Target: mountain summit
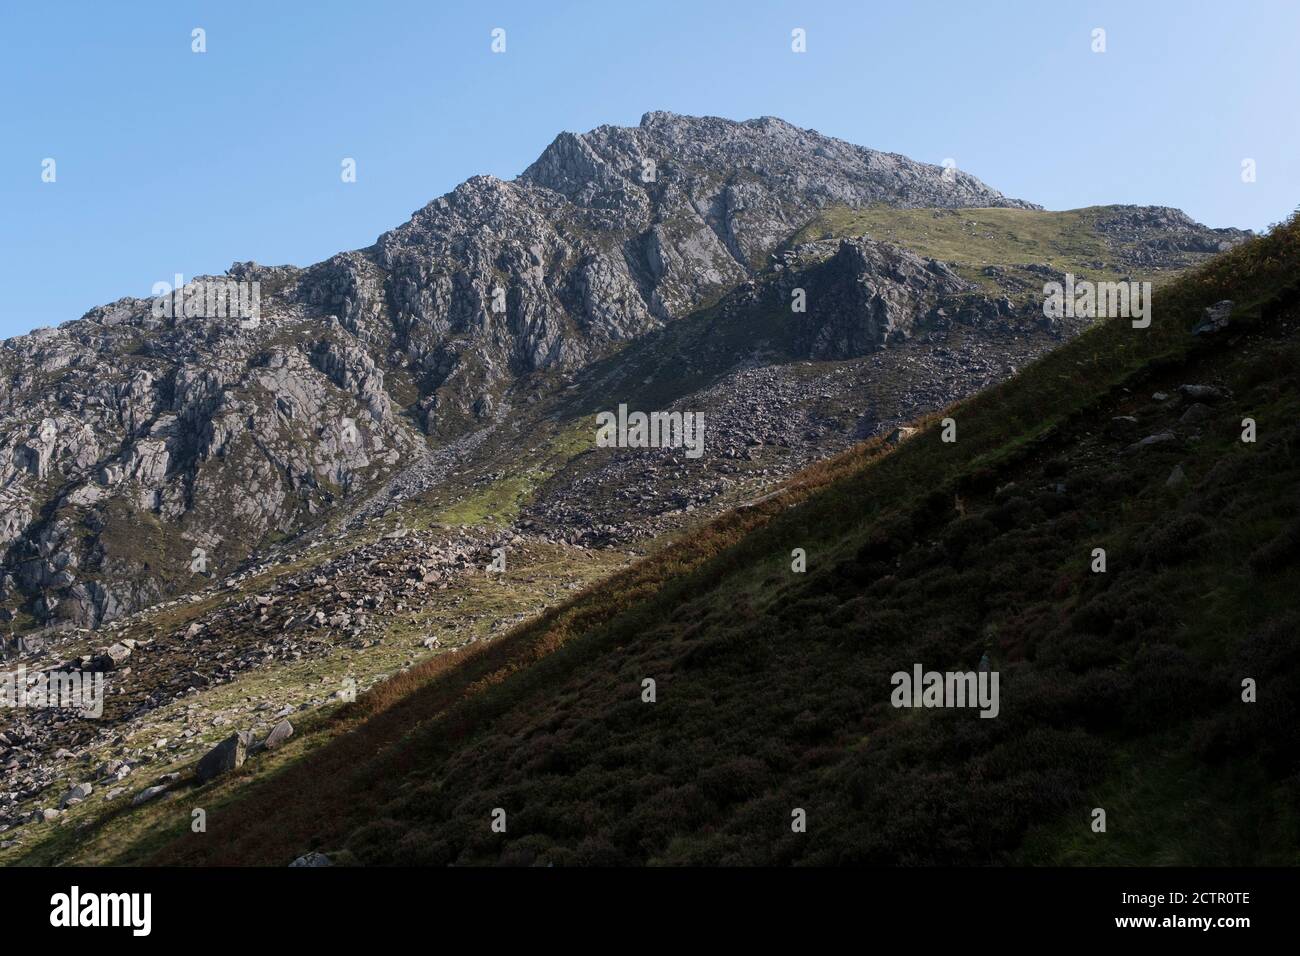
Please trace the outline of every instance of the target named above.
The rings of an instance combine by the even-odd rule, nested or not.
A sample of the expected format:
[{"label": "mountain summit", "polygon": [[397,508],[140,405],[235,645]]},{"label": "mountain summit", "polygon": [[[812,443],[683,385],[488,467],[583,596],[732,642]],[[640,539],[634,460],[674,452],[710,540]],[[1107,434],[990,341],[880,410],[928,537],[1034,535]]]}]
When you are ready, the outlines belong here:
[{"label": "mountain summit", "polygon": [[[719,373],[768,357],[849,358],[910,338],[926,315],[932,324],[999,321],[1014,312],[1011,296],[1032,290],[1034,272],[959,275],[943,263],[944,249],[908,251],[895,219],[845,233],[842,216],[873,210],[935,218],[907,221],[915,238],[975,226],[973,217],[942,218],[946,211],[977,207],[1005,217],[976,238],[1020,227],[1005,216],[1054,216],[989,188],[968,174],[853,145],[769,117],[743,122],[651,112],[634,128],[605,126],[581,135],[563,133],[513,182],[475,176],[370,245],[305,268],[236,263],[224,278],[199,277],[170,297],[119,300],[63,325],[5,341],[0,355],[0,610],[17,635],[43,625],[94,627],[229,572],[256,551],[328,524],[376,494],[433,487],[454,471],[455,455],[528,405],[566,391],[598,403],[622,400],[633,377],[618,350],[673,328],[683,368],[697,373],[672,399],[702,383],[705,366]],[[1052,219],[1070,232],[1059,248],[1094,250],[1098,267],[1174,266],[1241,236],[1184,222],[1173,232],[1142,217]],[[761,334],[753,318],[806,279],[808,288],[827,292],[800,327]],[[955,393],[936,383],[898,396],[894,412],[873,411],[875,423]],[[257,293],[257,316],[234,316],[210,292],[231,286]],[[716,304],[735,335],[705,334],[687,319]],[[988,379],[982,361],[938,372],[971,388]],[[1025,243],[1007,255],[1055,254]]]}]

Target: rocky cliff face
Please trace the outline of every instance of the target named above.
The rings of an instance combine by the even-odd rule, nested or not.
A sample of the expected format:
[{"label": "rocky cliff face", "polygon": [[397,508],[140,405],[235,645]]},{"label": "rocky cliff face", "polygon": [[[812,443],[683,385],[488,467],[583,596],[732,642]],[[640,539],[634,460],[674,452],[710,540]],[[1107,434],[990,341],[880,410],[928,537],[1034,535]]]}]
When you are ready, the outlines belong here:
[{"label": "rocky cliff face", "polygon": [[816,313],[798,339],[800,352],[811,359],[850,359],[909,337],[916,325],[941,299],[971,290],[972,286],[941,261],[922,258],[906,250],[864,238],[801,246],[792,261],[804,267],[788,269],[777,286],[779,299],[802,288],[806,297],[816,303]]},{"label": "rocky cliff face", "polygon": [[637,128],[602,127],[586,135],[561,134],[514,183],[478,176],[416,213],[410,222],[384,235],[367,254],[385,276],[380,284],[341,279],[343,290],[364,286],[360,295],[346,296],[352,324],[377,317],[385,304],[403,357],[421,380],[423,421],[429,432],[447,437],[474,419],[490,418],[499,390],[513,377],[548,368],[575,369],[609,347],[681,317],[765,268],[769,254],[827,205],[1000,206],[1034,208],[1003,196],[966,174],[858,147],[769,118],[742,123],[649,112]]},{"label": "rocky cliff face", "polygon": [[[3,597],[11,612],[93,626],[241,559],[249,547],[271,535],[290,533],[353,486],[423,447],[408,425],[398,419],[375,358],[331,316],[306,316],[285,302],[274,302],[258,329],[242,329],[227,319],[155,318],[148,301],[123,300],[64,326],[7,341],[0,359],[4,409],[0,422],[0,483],[5,488]],[[286,270],[236,270],[274,284]]]},{"label": "rocky cliff face", "polygon": [[[731,295],[737,309],[759,275],[797,276],[821,302],[815,321],[797,334],[796,352],[815,359],[847,358],[908,338],[917,320],[969,285],[945,265],[869,239],[806,244],[789,260],[781,247],[820,210],[833,206],[1037,208],[1003,196],[967,174],[844,143],[770,118],[742,122],[649,112],[636,128],[602,127],[584,135],[562,134],[513,183],[477,176],[426,206],[367,249],[344,253],[305,269],[236,264],[225,279],[260,288],[259,315],[221,317],[202,307],[161,314],[156,300],[125,299],[92,310],[78,320],[6,341],[0,350],[0,612],[16,632],[60,622],[92,627],[228,572],[260,546],[298,534],[335,514],[335,506],[428,464],[438,447],[503,421],[511,412],[512,389],[525,381],[538,393],[631,342]],[[1148,242],[1151,225],[1137,215],[1112,223],[1137,260],[1160,252]],[[1176,231],[1192,242],[1219,242],[1189,220]],[[762,296],[787,296],[794,278],[763,286]]]}]

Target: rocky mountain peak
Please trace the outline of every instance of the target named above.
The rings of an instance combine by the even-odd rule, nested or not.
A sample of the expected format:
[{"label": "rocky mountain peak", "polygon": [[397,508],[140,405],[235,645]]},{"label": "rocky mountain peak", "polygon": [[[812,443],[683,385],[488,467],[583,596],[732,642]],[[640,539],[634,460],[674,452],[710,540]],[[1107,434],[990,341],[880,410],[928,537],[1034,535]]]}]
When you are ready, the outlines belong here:
[{"label": "rocky mountain peak", "polygon": [[651,186],[662,181],[697,187],[707,182],[759,189],[781,202],[863,205],[878,201],[907,206],[1003,206],[1037,208],[1032,204],[1010,199],[963,171],[926,164],[842,141],[773,117],[736,121],[715,117],[693,117],[658,111],[646,113],[637,127],[602,126],[584,134],[562,133],[520,177],[522,181],[558,191],[575,201],[587,203],[623,191],[619,179],[634,186]]},{"label": "rocky mountain peak", "polygon": [[[774,264],[773,255],[828,208],[1027,207],[964,173],[861,147],[770,117],[742,121],[651,112],[635,127],[603,126],[582,134],[562,133],[514,180],[474,176],[360,250],[344,252],[304,269],[236,261],[224,277],[196,276],[190,286],[258,283],[258,316],[157,311],[158,300],[122,298],[63,325],[5,341],[0,352],[0,611],[23,629],[63,620],[93,627],[235,568],[269,541],[293,541],[348,503],[415,469],[417,478],[439,452],[508,422],[519,403],[542,399],[542,380],[571,379],[627,346],[694,316],[773,270],[812,289],[824,306],[795,341],[775,345],[812,358],[849,357],[909,339],[922,312],[937,326],[962,313],[966,284],[944,267],[871,239],[805,250],[798,263]],[[1155,261],[1233,240],[1182,221],[1176,210],[1117,210],[1106,224],[1120,240],[1170,226],[1178,241],[1143,253]],[[787,298],[792,290],[777,282],[766,293]]]}]

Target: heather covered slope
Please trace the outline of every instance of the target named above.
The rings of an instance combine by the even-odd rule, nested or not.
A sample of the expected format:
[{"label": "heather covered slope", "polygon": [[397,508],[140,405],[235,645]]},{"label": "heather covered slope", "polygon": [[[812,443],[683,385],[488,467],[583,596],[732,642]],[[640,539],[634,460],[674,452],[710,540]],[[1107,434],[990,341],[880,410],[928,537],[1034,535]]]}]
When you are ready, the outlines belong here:
[{"label": "heather covered slope", "polygon": [[[1160,289],[1149,330],[1114,321],[1087,332],[1004,383],[950,409],[958,441],[942,443],[936,417],[898,448],[877,439],[798,475],[783,494],[735,512],[487,646],[413,670],[360,698],[341,734],[257,783],[193,795],[209,809],[208,834],[191,834],[180,801],[121,859],[176,863],[283,863],[311,848],[360,863],[1183,863],[1190,864],[1297,863],[1300,785],[1300,619],[1295,596],[1300,577],[1300,223],[1294,220]],[[981,720],[975,710],[896,710],[889,705],[891,673],[919,663],[933,670],[972,670],[985,652],[1001,676],[1000,716]],[[1234,301],[1226,331],[1192,336],[1212,304]],[[791,572],[793,548],[807,550],[808,572]],[[791,832],[792,809],[807,811],[807,833]],[[1089,570],[1096,547],[1108,552],[1104,575]],[[1108,810],[1105,834],[1089,828],[1096,807]],[[1242,679],[1257,682],[1258,702],[1242,702]],[[657,702],[642,702],[643,679],[656,680]],[[494,808],[507,811],[506,833],[491,830]],[[1242,442],[1244,418],[1257,423],[1257,442]]]}]

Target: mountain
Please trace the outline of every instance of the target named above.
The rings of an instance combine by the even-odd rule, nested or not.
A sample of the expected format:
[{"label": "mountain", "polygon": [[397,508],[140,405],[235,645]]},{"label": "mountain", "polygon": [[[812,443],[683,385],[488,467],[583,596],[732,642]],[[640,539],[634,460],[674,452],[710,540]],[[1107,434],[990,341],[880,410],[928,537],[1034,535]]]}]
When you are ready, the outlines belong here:
[{"label": "mountain", "polygon": [[[732,512],[493,642],[412,668],[340,711],[296,760],[206,794],[223,840],[197,835],[161,809],[147,822],[120,861],[283,864],[310,849],[337,862],[376,864],[1092,864],[1295,865],[1300,787],[1300,660],[1294,592],[1300,560],[1300,218],[1164,287],[1150,329],[1106,322],[984,393],[917,421],[917,434],[898,445],[877,438],[801,473],[763,502]],[[1002,678],[996,720],[974,709],[894,707],[892,675],[914,669],[975,671],[983,657]],[[946,443],[941,416],[956,422],[956,441]],[[791,564],[794,547],[806,550],[806,571]],[[489,826],[500,808],[505,831]],[[807,831],[790,826],[802,810]]]},{"label": "mountain", "polygon": [[[1091,318],[1043,315],[1044,284],[1066,278],[1149,281],[1159,290],[1249,234],[1203,227],[1174,209],[1109,206],[1053,213],[1003,196],[964,173],[854,146],[768,118],[744,122],[648,113],[639,126],[562,135],[514,182],[475,177],[368,246],[303,269],[242,263],[152,300],[122,299],[63,325],[5,341],[0,353],[0,618],[9,624],[6,659],[34,673],[71,664],[108,673],[110,692],[101,721],[23,711],[3,723],[0,829],[57,812],[67,787],[112,778],[105,797],[126,800],[126,774],[187,769],[229,727],[327,712],[346,694],[503,633],[583,588],[696,534],[715,516],[759,502],[790,475],[1006,379],[1093,325]],[[594,416],[620,407],[704,415],[705,452],[597,447]],[[508,554],[508,573],[483,578],[496,553]],[[24,853],[24,840],[0,839],[0,852]]]},{"label": "mountain", "polygon": [[[678,348],[709,306],[744,307],[754,282],[782,270],[788,287],[800,280],[787,256],[835,295],[838,312],[817,305],[794,336],[777,329],[777,351],[817,359],[857,357],[910,333],[915,310],[967,288],[936,265],[862,237],[840,250],[824,228],[797,249],[784,248],[813,221],[855,210],[984,209],[1026,214],[1036,207],[1005,197],[966,174],[851,145],[769,118],[742,123],[650,112],[634,130],[606,126],[584,135],[563,134],[513,183],[476,176],[370,246],[304,269],[236,264],[226,279],[260,285],[258,323],[190,314],[158,315],[157,300],[121,299],[64,325],[8,340],[0,351],[0,607],[19,633],[38,625],[94,627],[230,572],[255,552],[324,525],[344,504],[374,492],[404,471],[418,473],[408,484],[429,487],[446,474],[437,452],[519,415],[519,406],[564,389],[596,363],[668,330],[663,348]],[[1095,270],[1178,267],[1243,237],[1234,230],[1206,230],[1172,210],[1115,210],[1095,220],[1084,242]],[[1013,311],[1010,298],[993,296],[938,310],[972,322],[995,322]],[[874,316],[859,330],[856,309],[875,295]],[[1027,243],[1015,252],[1032,256],[1056,251]],[[608,387],[591,398],[599,404],[621,397]],[[732,349],[722,361],[741,364],[751,356]],[[186,288],[211,286],[214,277],[199,277]]]}]

